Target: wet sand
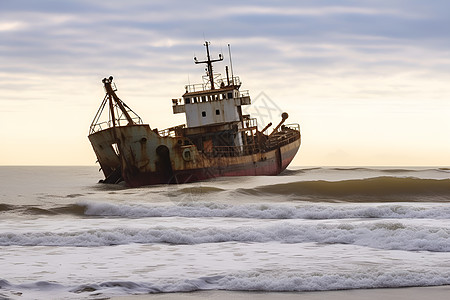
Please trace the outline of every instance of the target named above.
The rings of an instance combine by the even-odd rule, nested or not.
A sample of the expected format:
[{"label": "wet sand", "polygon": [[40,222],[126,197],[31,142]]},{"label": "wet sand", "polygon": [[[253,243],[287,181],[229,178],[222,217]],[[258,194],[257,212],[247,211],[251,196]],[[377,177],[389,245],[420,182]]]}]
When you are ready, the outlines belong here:
[{"label": "wet sand", "polygon": [[388,300],[392,299],[399,300],[420,300],[424,299],[443,300],[449,299],[450,295],[450,286],[439,286],[437,287],[417,287],[401,288],[369,289],[344,290],[336,291],[306,292],[255,292],[233,291],[218,291],[218,290],[183,293],[169,293],[141,295],[118,297],[113,297],[112,300],[163,300],[174,299],[178,300],[211,299],[217,300],[240,299],[252,299],[265,300],[274,299],[289,300],[293,299],[308,300],[357,300],[361,299],[368,300]]}]

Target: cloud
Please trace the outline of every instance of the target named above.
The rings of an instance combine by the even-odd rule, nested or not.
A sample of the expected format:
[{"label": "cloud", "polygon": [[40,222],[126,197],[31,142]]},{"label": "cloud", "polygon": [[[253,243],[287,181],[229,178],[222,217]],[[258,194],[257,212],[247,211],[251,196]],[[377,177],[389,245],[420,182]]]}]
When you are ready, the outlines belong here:
[{"label": "cloud", "polygon": [[231,42],[235,57],[235,67],[250,74],[254,72],[284,75],[291,77],[302,69],[313,77],[326,75],[363,78],[368,69],[371,75],[381,76],[411,72],[426,74],[447,72],[449,47],[444,26],[447,21],[441,10],[445,2],[432,6],[425,6],[419,1],[397,2],[393,3],[388,1],[366,2],[343,1],[338,7],[334,1],[311,1],[247,2],[231,1],[226,3],[203,1],[193,4],[180,1],[159,2],[135,1],[113,1],[92,3],[88,1],[61,2],[57,1],[43,1],[37,4],[33,1],[15,1],[3,6],[0,15],[3,21],[0,25],[0,56],[8,58],[0,70],[5,74],[33,74],[51,76],[83,76],[100,73],[116,72],[127,75],[134,74],[141,76],[177,76],[195,71],[199,75],[203,71],[193,66],[191,60],[194,55],[203,55],[202,37],[212,40],[212,51],[227,54],[226,44]]},{"label": "cloud", "polygon": [[[217,65],[215,71],[221,71],[228,60],[227,43],[231,44],[233,55],[233,67],[253,96],[262,91],[288,108],[293,119],[308,112],[312,117],[325,118],[319,113],[325,108],[318,103],[330,105],[324,123],[331,127],[342,123],[333,105],[343,106],[350,111],[357,105],[371,107],[381,105],[372,113],[381,116],[391,102],[397,108],[411,107],[404,104],[419,100],[413,111],[425,111],[431,115],[449,108],[444,103],[449,94],[450,45],[447,30],[450,26],[450,2],[441,0],[426,2],[417,0],[339,1],[326,0],[308,1],[200,1],[192,2],[176,0],[164,1],[143,1],[135,0],[94,2],[90,0],[66,1],[47,0],[39,1],[0,1],[0,101],[2,108],[0,119],[7,124],[14,122],[11,111],[29,111],[30,116],[46,107],[50,110],[58,102],[58,109],[64,108],[66,103],[79,106],[77,112],[81,115],[91,114],[96,107],[91,102],[104,96],[100,79],[111,74],[116,78],[121,96],[143,116],[151,116],[158,127],[173,125],[173,119],[160,117],[170,115],[170,99],[182,95],[184,83],[201,81],[204,69],[193,64],[193,56],[204,57],[203,39],[212,40],[211,50],[214,56],[221,52],[225,55],[225,62]],[[309,132],[326,139],[326,133]],[[168,104],[153,106],[148,103],[159,103],[166,100]],[[363,108],[357,113],[365,114]]]},{"label": "cloud", "polygon": [[11,31],[15,31],[19,30],[24,27],[24,23],[22,22],[14,21],[12,22],[0,22],[0,32]]}]

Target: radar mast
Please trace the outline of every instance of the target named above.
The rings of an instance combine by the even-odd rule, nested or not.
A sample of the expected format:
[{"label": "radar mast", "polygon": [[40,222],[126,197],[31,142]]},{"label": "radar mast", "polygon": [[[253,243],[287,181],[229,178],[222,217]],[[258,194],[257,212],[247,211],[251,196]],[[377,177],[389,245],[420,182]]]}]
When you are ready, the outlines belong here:
[{"label": "radar mast", "polygon": [[209,49],[210,42],[206,41],[205,40],[204,46],[206,47],[207,55],[207,60],[203,61],[198,61],[196,57],[194,57],[194,61],[196,65],[197,64],[203,63],[207,64],[206,72],[209,77],[210,82],[211,86],[211,90],[215,89],[214,83],[213,70],[212,63],[215,62],[222,61],[223,59],[223,57],[221,53],[220,52],[219,57],[220,58],[211,60]]}]

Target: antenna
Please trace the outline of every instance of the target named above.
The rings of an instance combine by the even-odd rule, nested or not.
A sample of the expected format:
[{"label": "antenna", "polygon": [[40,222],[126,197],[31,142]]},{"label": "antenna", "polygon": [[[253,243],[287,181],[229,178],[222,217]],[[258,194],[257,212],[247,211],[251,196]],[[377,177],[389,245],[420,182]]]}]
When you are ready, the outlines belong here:
[{"label": "antenna", "polygon": [[215,89],[214,84],[214,80],[212,64],[214,62],[221,61],[224,59],[223,58],[222,54],[219,54],[219,57],[220,58],[211,60],[209,49],[210,42],[206,41],[205,42],[204,46],[206,47],[207,56],[207,60],[203,61],[198,61],[196,57],[194,57],[194,60],[195,64],[203,63],[207,64],[206,72],[209,77],[211,86],[211,89]]},{"label": "antenna", "polygon": [[228,44],[229,56],[230,63],[231,75],[233,86],[234,84],[233,69],[232,64],[232,60],[231,53],[230,44]]}]

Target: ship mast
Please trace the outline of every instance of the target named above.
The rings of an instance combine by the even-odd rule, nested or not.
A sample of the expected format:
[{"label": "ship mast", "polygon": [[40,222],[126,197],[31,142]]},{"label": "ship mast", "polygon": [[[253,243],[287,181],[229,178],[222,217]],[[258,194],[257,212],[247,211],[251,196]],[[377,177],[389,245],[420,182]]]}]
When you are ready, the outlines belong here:
[{"label": "ship mast", "polygon": [[207,55],[207,60],[203,61],[198,61],[196,57],[194,57],[194,61],[196,64],[203,63],[207,64],[207,68],[206,70],[209,77],[210,82],[211,86],[211,90],[215,89],[214,85],[214,81],[212,63],[215,62],[221,61],[224,59],[223,58],[222,54],[219,54],[219,58],[217,59],[211,60],[210,56],[209,49],[210,42],[206,41],[205,42],[204,46],[206,47]]},{"label": "ship mast", "polygon": [[119,99],[111,85],[112,83],[113,78],[111,75],[109,78],[105,78],[101,81],[105,84],[104,85],[107,95],[109,99],[109,104],[111,116],[112,124],[114,128],[116,125],[116,118],[114,114],[114,105],[113,100],[115,101],[117,105],[120,109],[128,122],[128,125],[133,125],[135,124],[133,120],[125,108],[123,103],[121,99]]},{"label": "ship mast", "polygon": [[[105,78],[102,80],[106,93],[106,94],[95,116],[90,128],[90,134],[106,129],[105,127],[110,128],[114,128],[120,126],[124,126],[125,121],[127,126],[139,124],[143,124],[141,118],[119,98],[115,92],[117,90],[113,82],[113,78],[111,75],[109,78]],[[105,109],[105,107],[110,109]],[[108,113],[108,116],[105,114]]]}]

